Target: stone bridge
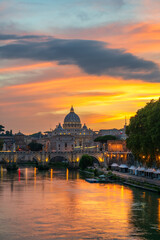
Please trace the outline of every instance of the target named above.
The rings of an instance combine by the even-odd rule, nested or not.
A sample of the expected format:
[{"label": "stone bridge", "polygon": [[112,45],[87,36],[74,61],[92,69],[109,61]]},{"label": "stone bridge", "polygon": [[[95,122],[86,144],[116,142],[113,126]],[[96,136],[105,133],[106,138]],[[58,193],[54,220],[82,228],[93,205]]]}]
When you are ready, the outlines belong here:
[{"label": "stone bridge", "polygon": [[82,156],[82,155],[87,154],[90,156],[94,157],[95,161],[96,162],[100,164],[102,166],[109,166],[114,162],[119,163],[117,164],[126,163],[130,165],[134,164],[134,158],[131,152],[110,152],[104,151],[106,152],[88,151],[74,151],[66,152],[68,151],[60,152],[61,151],[53,152],[41,152],[21,151],[19,152],[0,152],[0,162],[15,162],[19,163],[36,162],[53,162],[58,159],[55,158],[61,158],[65,161],[69,162],[70,165],[74,167],[74,166],[77,167]]},{"label": "stone bridge", "polygon": [[76,151],[66,152],[68,151],[60,152],[61,151],[53,152],[38,152],[24,151],[20,152],[22,151],[18,152],[0,152],[0,162],[15,162],[19,163],[30,162],[50,162],[54,161],[55,158],[63,158],[63,160],[69,162],[70,165],[77,166],[79,165],[79,162],[82,156],[82,155],[87,154],[90,156],[94,157],[96,163],[96,160],[101,166],[105,166],[106,164],[106,158],[104,153],[103,152],[87,151]]}]

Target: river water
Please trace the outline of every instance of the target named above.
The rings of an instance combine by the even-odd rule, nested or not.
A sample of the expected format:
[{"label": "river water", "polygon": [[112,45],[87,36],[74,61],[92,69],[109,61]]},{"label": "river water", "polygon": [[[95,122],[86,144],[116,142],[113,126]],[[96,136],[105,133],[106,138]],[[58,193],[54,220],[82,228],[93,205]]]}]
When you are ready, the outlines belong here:
[{"label": "river water", "polygon": [[8,174],[5,170],[1,169],[0,180],[0,240],[29,240],[74,239],[113,239],[146,240],[151,239],[160,240],[160,196],[157,194],[116,184],[91,184],[80,178],[79,173],[67,170],[51,170],[50,172],[40,173],[35,168],[22,168],[16,173],[12,174]]}]

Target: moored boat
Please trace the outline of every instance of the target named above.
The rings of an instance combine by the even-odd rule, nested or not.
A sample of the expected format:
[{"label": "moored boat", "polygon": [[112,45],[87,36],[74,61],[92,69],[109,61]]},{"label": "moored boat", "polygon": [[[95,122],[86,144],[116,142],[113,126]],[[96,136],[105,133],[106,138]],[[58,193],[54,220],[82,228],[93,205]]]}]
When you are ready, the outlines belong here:
[{"label": "moored boat", "polygon": [[99,182],[98,179],[90,178],[86,178],[85,180],[90,183],[98,183]]}]

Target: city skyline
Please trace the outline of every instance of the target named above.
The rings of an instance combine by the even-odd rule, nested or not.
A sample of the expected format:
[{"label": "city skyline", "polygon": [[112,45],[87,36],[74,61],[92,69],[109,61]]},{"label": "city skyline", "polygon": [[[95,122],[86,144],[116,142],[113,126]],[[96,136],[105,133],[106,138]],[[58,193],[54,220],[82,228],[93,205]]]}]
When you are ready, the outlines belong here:
[{"label": "city skyline", "polygon": [[0,72],[0,100],[1,124],[15,132],[21,131],[27,134],[39,131],[45,131],[55,127],[58,122],[62,122],[72,104],[77,114],[81,116],[81,120],[94,130],[114,128],[123,128],[125,115],[128,120],[140,108],[152,99],[158,100],[160,86],[159,51],[160,31],[159,18],[160,2],[155,0],[153,5],[152,0],[116,0],[86,1],[81,0],[55,1],[48,0],[44,1],[38,0],[33,1],[27,0],[11,0],[0,2],[1,21],[0,26],[0,59],[1,63]]}]

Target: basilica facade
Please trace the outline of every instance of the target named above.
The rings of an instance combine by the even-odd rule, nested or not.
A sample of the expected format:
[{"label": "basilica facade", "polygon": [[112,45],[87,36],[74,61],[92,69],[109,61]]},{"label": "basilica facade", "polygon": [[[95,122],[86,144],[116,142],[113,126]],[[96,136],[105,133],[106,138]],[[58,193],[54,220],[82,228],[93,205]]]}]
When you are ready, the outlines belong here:
[{"label": "basilica facade", "polygon": [[75,112],[73,107],[72,106],[69,113],[68,113],[64,119],[64,122],[62,126],[60,122],[53,131],[49,133],[49,143],[51,151],[73,151],[88,150],[96,151],[98,146],[97,145],[94,141],[96,137],[96,133],[85,125],[85,123],[82,127],[81,121],[79,117]]}]

